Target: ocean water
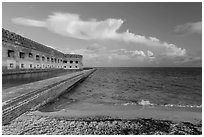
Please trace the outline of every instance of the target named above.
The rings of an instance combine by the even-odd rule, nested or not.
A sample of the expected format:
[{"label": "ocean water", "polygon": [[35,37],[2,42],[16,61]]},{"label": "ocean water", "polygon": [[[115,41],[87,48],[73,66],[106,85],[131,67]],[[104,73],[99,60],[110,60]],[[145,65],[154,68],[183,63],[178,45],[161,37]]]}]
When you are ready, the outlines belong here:
[{"label": "ocean water", "polygon": [[97,70],[91,75],[76,87],[70,91],[62,95],[52,102],[39,109],[42,111],[58,111],[62,109],[65,109],[74,103],[78,103],[82,102],[96,104],[110,104],[133,105],[143,104],[156,105],[168,106],[183,107],[202,107],[202,68],[97,68]]}]

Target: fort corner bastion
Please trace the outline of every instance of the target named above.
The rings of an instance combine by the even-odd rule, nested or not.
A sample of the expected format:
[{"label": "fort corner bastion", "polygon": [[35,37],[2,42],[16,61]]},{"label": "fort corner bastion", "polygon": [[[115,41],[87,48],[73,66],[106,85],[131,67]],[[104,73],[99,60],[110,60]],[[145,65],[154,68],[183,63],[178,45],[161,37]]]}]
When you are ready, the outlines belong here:
[{"label": "fort corner bastion", "polygon": [[28,72],[37,71],[43,71],[57,69],[83,69],[83,65],[82,60],[83,56],[82,55],[72,54],[65,54],[52,48],[46,46],[24,37],[17,34],[9,31],[3,28],[2,29],[2,74],[6,74],[15,73],[26,71]]},{"label": "fort corner bastion", "polygon": [[25,113],[29,111],[33,111],[45,104],[53,100],[62,94],[69,91],[78,84],[82,82],[86,78],[93,73],[97,69],[91,68],[83,68],[82,55],[70,54],[65,54],[52,48],[48,47],[24,37],[17,34],[11,32],[2,28],[2,76],[13,75],[22,75],[22,73],[34,73],[51,71],[53,73],[57,72],[54,70],[61,71],[76,70],[80,71],[72,71],[72,73],[66,73],[63,75],[26,84],[24,84],[14,87],[12,87],[2,90],[2,125],[9,124],[13,120]]}]

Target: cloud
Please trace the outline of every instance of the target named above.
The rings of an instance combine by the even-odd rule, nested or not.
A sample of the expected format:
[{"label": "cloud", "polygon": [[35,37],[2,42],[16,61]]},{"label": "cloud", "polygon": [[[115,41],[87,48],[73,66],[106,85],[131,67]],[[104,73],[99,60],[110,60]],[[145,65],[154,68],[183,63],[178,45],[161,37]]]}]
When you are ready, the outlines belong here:
[{"label": "cloud", "polygon": [[145,57],[146,56],[144,52],[141,50],[132,50],[134,51],[124,49],[120,49],[118,50],[114,50],[113,53],[116,53],[120,55],[125,55],[133,57],[137,56],[141,56]]},{"label": "cloud", "polygon": [[98,44],[99,43],[95,43],[91,45],[90,44],[87,48],[87,51],[96,53],[106,50],[106,47],[104,47]]},{"label": "cloud", "polygon": [[179,57],[187,55],[186,54],[186,49],[184,49],[176,47],[176,45],[172,44],[164,43],[164,44],[166,48],[165,50],[166,50],[162,55],[173,57]]},{"label": "cloud", "polygon": [[149,61],[153,59],[153,58],[146,55],[144,51],[140,50],[131,50],[123,49],[120,49],[116,50],[111,50],[109,53],[108,58],[112,60],[124,60],[122,61],[126,60],[128,62],[137,63],[141,62],[139,63],[144,62],[149,63]]},{"label": "cloud", "polygon": [[106,48],[107,47],[104,47],[96,43],[90,45],[89,46],[84,49],[85,48],[73,50],[69,50],[69,53],[74,54],[80,54],[84,56],[84,59],[89,59],[87,60],[100,57],[105,56],[105,54],[109,53],[108,52]]},{"label": "cloud", "polygon": [[[118,49],[109,50],[105,48],[98,47],[97,50],[90,48],[90,47],[94,46],[92,45],[90,46],[89,46],[85,49],[79,49],[71,51],[71,53],[75,53],[83,55],[83,63],[89,66],[125,66],[129,66],[143,62],[147,57],[144,52],[145,51],[137,50]],[[98,52],[93,52],[93,51],[97,51]],[[133,62],[135,63],[130,63]],[[124,65],[127,64],[129,65]]]},{"label": "cloud", "polygon": [[[152,66],[159,65],[157,66],[181,65],[181,66],[186,63],[199,61],[202,60],[201,56],[196,57],[193,55],[189,55],[183,56],[183,54],[188,54],[186,53],[179,53],[179,55],[176,51],[172,51],[164,52],[165,54],[157,52],[154,52],[150,50],[131,50],[123,48],[121,49],[109,49],[97,43],[94,43],[84,48],[72,50],[68,49],[69,53],[72,53],[79,54],[83,55],[83,62],[88,66],[139,66]],[[171,48],[173,49],[174,45],[172,43]],[[177,56],[173,55],[177,53]]]},{"label": "cloud", "polygon": [[183,62],[181,63],[193,62],[198,61],[202,62],[202,57],[201,56],[197,56],[191,57],[193,56],[189,56],[185,58],[182,58],[175,63],[180,63]]},{"label": "cloud", "polygon": [[[148,50],[147,53],[149,56],[145,54],[145,52],[141,50],[136,50],[118,49],[113,49],[111,50],[104,47],[98,44],[93,44],[84,49],[79,49],[70,51],[70,53],[75,54],[79,54],[83,55],[85,60],[91,60],[95,58],[101,59],[102,58],[109,60],[109,61],[114,59],[121,60],[128,60],[143,59],[152,58],[153,54],[152,52]],[[150,55],[151,53],[151,57]]]},{"label": "cloud", "polygon": [[108,58],[112,60],[114,59],[119,60],[130,60],[130,57],[126,55],[116,54],[118,53],[113,53],[109,55]]},{"label": "cloud", "polygon": [[119,19],[107,19],[103,21],[98,21],[94,19],[88,21],[84,21],[80,19],[79,15],[75,14],[67,13],[55,13],[52,15],[48,16],[48,18],[44,21],[42,21],[30,19],[19,17],[21,18],[16,18],[12,19],[13,23],[24,25],[38,27],[44,27],[53,32],[57,33],[61,35],[75,38],[80,39],[90,40],[93,39],[107,39],[115,37],[116,32],[120,27],[123,23],[123,20]]},{"label": "cloud", "polygon": [[[50,31],[61,35],[78,39],[89,40],[114,40],[128,42],[145,44],[145,45],[157,48],[164,48],[167,56],[178,56],[185,55],[185,49],[179,48],[175,45],[169,44],[167,42],[163,42],[158,39],[159,38],[151,37],[147,37],[129,32],[129,29],[128,31],[119,33],[118,31],[121,27],[124,22],[122,19],[117,19],[109,18],[101,21],[97,21],[97,19],[86,20],[82,20],[78,14],[64,13],[60,13],[58,12],[48,16],[48,18],[42,21],[38,20],[30,19],[21,17],[12,19],[13,22],[17,24],[25,25],[30,26],[47,28]],[[194,29],[197,27],[193,27]]]},{"label": "cloud", "polygon": [[149,57],[153,57],[154,56],[153,52],[149,51],[150,50],[147,50],[147,54]]},{"label": "cloud", "polygon": [[150,40],[155,42],[159,42],[160,40],[154,37],[149,37]]},{"label": "cloud", "polygon": [[17,24],[25,25],[28,26],[41,27],[45,27],[46,23],[46,22],[29,19],[23,18],[19,17],[21,18],[15,18],[11,20]]},{"label": "cloud", "polygon": [[174,32],[182,34],[189,33],[196,33],[201,34],[202,32],[202,22],[200,21],[198,22],[191,23],[193,22],[182,24],[184,25],[178,25],[174,28]]}]

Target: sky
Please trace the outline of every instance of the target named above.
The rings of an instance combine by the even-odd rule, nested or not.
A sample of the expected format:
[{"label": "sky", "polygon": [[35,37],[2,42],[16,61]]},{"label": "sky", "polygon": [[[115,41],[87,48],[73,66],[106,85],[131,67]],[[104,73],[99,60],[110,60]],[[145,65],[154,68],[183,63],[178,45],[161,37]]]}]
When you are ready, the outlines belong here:
[{"label": "sky", "polygon": [[40,43],[58,50],[64,53],[79,54],[83,55],[83,63],[85,67],[202,67],[202,2],[186,3],[172,3],[168,2],[164,3],[148,3],[130,2],[126,3],[122,2],[106,3],[102,3],[98,2],[94,3],[82,2],[73,3],[67,2],[57,2],[53,3],[49,2],[40,3],[22,2],[17,3],[11,2],[3,2],[2,7],[2,27],[8,30],[16,33]]}]

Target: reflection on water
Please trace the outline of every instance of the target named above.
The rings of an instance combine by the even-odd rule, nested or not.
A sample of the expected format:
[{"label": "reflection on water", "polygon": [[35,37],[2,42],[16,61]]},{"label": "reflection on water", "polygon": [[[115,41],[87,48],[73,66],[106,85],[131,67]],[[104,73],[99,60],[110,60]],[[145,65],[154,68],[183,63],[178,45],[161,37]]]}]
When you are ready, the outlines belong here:
[{"label": "reflection on water", "polygon": [[29,83],[42,80],[54,77],[60,76],[66,74],[71,73],[74,71],[65,70],[63,71],[52,71],[46,72],[30,73],[21,74],[7,75],[3,75],[2,78],[2,90],[5,89],[12,87],[18,86],[20,85]]}]

